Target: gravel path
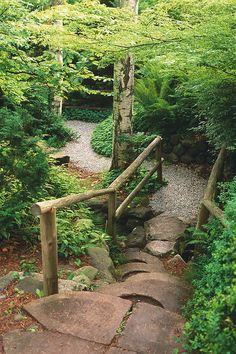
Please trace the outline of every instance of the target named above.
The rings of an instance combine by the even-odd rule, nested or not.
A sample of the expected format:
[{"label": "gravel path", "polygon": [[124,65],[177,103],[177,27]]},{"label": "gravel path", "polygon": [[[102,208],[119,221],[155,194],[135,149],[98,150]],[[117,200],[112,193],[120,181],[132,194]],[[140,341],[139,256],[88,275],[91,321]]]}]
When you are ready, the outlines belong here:
[{"label": "gravel path", "polygon": [[71,161],[77,166],[88,171],[97,173],[98,172],[104,171],[109,169],[111,163],[111,159],[100,156],[93,151],[90,144],[92,133],[97,123],[90,123],[74,120],[67,122],[67,126],[71,128],[78,133],[79,133],[80,137],[78,139],[68,143],[63,150],[66,154],[70,156]]},{"label": "gravel path", "polygon": [[[207,181],[196,174],[195,170],[179,165],[180,166],[165,164],[163,168],[163,173],[164,179],[168,181],[168,187],[163,187],[151,197],[150,205],[157,210],[165,210],[168,214],[182,218],[182,219],[187,222],[195,221],[201,198],[202,198]],[[80,138],[67,144],[63,151],[70,156],[72,162],[79,167],[89,171],[97,173],[109,169],[111,161],[111,159],[100,156],[93,151],[90,144],[92,132],[96,125],[95,123],[90,123],[75,120],[67,122],[67,126],[79,133]]]},{"label": "gravel path", "polygon": [[169,165],[165,164],[163,167],[163,175],[164,179],[168,181],[167,187],[163,187],[156,193],[155,193],[151,199],[150,204],[154,210],[162,210],[166,211],[166,214],[174,216],[179,217],[186,222],[194,222],[196,218],[199,207],[200,201],[204,193],[207,182],[205,179],[196,174],[194,170],[183,166]]}]

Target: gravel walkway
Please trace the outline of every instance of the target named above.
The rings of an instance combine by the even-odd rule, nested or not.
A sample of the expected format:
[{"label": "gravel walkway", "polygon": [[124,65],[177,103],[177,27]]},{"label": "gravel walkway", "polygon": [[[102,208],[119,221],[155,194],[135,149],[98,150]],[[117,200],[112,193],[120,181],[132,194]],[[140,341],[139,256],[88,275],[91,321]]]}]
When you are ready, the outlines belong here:
[{"label": "gravel walkway", "polygon": [[163,175],[164,179],[168,181],[167,187],[163,187],[156,193],[155,193],[151,199],[150,204],[154,210],[162,210],[166,211],[166,214],[174,216],[179,217],[186,222],[194,222],[196,218],[198,212],[200,201],[204,193],[206,186],[207,182],[208,181],[196,174],[195,170],[179,165],[180,166],[165,164],[163,167]]},{"label": "gravel walkway", "polygon": [[111,159],[100,156],[93,151],[90,144],[92,133],[97,123],[90,123],[74,120],[67,122],[67,126],[71,128],[78,133],[79,133],[80,137],[78,139],[68,143],[63,150],[66,154],[70,156],[71,161],[77,166],[88,171],[97,173],[103,171],[108,170],[111,163]]},{"label": "gravel walkway", "polygon": [[[167,214],[179,217],[188,222],[194,221],[196,219],[198,208],[206,186],[207,181],[196,174],[195,170],[179,165],[180,166],[165,164],[163,168],[163,178],[168,181],[168,187],[163,187],[151,197],[150,205],[157,210],[165,210]],[[67,122],[67,126],[79,133],[80,138],[67,144],[63,151],[70,156],[72,162],[79,167],[89,171],[97,173],[103,171],[108,170],[110,166],[111,160],[110,158],[101,157],[93,151],[90,144],[92,132],[96,125],[96,123],[90,123],[75,120]]]}]

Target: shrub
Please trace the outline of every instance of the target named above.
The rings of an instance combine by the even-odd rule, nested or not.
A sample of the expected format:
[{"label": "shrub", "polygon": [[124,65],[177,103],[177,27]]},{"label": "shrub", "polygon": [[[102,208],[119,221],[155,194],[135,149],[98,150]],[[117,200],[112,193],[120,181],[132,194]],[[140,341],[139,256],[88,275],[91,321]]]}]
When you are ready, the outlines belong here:
[{"label": "shrub", "polygon": [[99,154],[107,157],[111,157],[112,155],[112,117],[110,116],[102,122],[97,125],[94,130],[92,136],[91,144],[94,151]]},{"label": "shrub", "polygon": [[101,122],[107,118],[111,113],[111,111],[109,110],[101,110],[103,111],[89,109],[71,108],[69,109],[65,109],[63,116],[64,116],[66,120],[78,120],[88,122],[98,123]]},{"label": "shrub", "polygon": [[[184,332],[186,341],[185,348],[188,352],[198,352],[219,354],[224,353],[235,354],[236,342],[236,232],[236,178],[231,185],[229,194],[230,198],[226,203],[225,212],[225,217],[227,221],[227,228],[223,228],[218,221],[213,219],[206,227],[207,232],[200,234],[201,245],[205,245],[203,249],[203,254],[199,255],[194,263],[192,272],[195,276],[192,282],[194,289],[194,294],[192,299],[188,302],[184,312],[187,319]],[[224,190],[224,196],[226,195]]]}]

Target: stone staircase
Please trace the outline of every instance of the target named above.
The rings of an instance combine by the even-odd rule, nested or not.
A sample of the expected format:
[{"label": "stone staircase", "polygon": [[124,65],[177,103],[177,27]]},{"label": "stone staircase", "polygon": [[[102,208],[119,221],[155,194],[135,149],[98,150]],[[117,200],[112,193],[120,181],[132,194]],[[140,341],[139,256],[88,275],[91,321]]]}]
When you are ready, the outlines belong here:
[{"label": "stone staircase", "polygon": [[[65,292],[33,301],[25,306],[25,310],[44,326],[44,331],[37,333],[16,332],[6,334],[3,338],[5,354],[55,354],[59,353],[66,354],[91,354],[95,353],[122,354],[171,354],[174,348],[181,349],[181,344],[174,339],[180,337],[184,321],[181,315],[181,308],[191,293],[189,286],[181,279],[170,274],[166,271],[160,258],[152,254],[162,255],[170,252],[169,248],[173,249],[180,233],[184,233],[186,226],[181,220],[162,214],[146,222],[145,227],[147,244],[142,251],[135,247],[127,249],[125,253],[125,262],[114,271],[119,281],[99,287],[95,292],[84,291],[78,292]],[[154,245],[155,250],[149,245],[153,242],[162,242]],[[97,254],[95,249],[91,254]],[[105,258],[108,254],[104,252]]]}]

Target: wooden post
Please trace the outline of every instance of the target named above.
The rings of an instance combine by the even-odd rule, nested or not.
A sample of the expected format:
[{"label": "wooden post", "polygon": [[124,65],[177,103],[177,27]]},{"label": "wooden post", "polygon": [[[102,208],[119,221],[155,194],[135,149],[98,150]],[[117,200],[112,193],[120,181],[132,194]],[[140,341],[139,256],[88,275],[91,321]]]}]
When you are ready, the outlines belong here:
[{"label": "wooden post", "polygon": [[159,184],[160,182],[160,185],[163,181],[162,170],[162,140],[160,140],[160,141],[156,148],[155,152],[155,156],[156,162],[159,162],[159,165],[157,169],[157,180]]},{"label": "wooden post", "polygon": [[108,235],[112,236],[113,239],[116,243],[116,207],[117,197],[117,193],[115,190],[113,193],[109,194],[108,203],[108,216],[107,231]]},{"label": "wooden post", "polygon": [[46,213],[40,216],[40,226],[41,242],[42,252],[43,274],[43,284],[44,292],[45,296],[47,296],[58,293],[58,283],[57,266],[58,262],[57,247],[57,240],[56,217],[56,209],[53,208]]},{"label": "wooden post", "polygon": [[206,224],[210,215],[209,211],[208,210],[203,203],[204,202],[201,202],[198,218],[196,228],[198,230],[202,230],[202,226]]}]

